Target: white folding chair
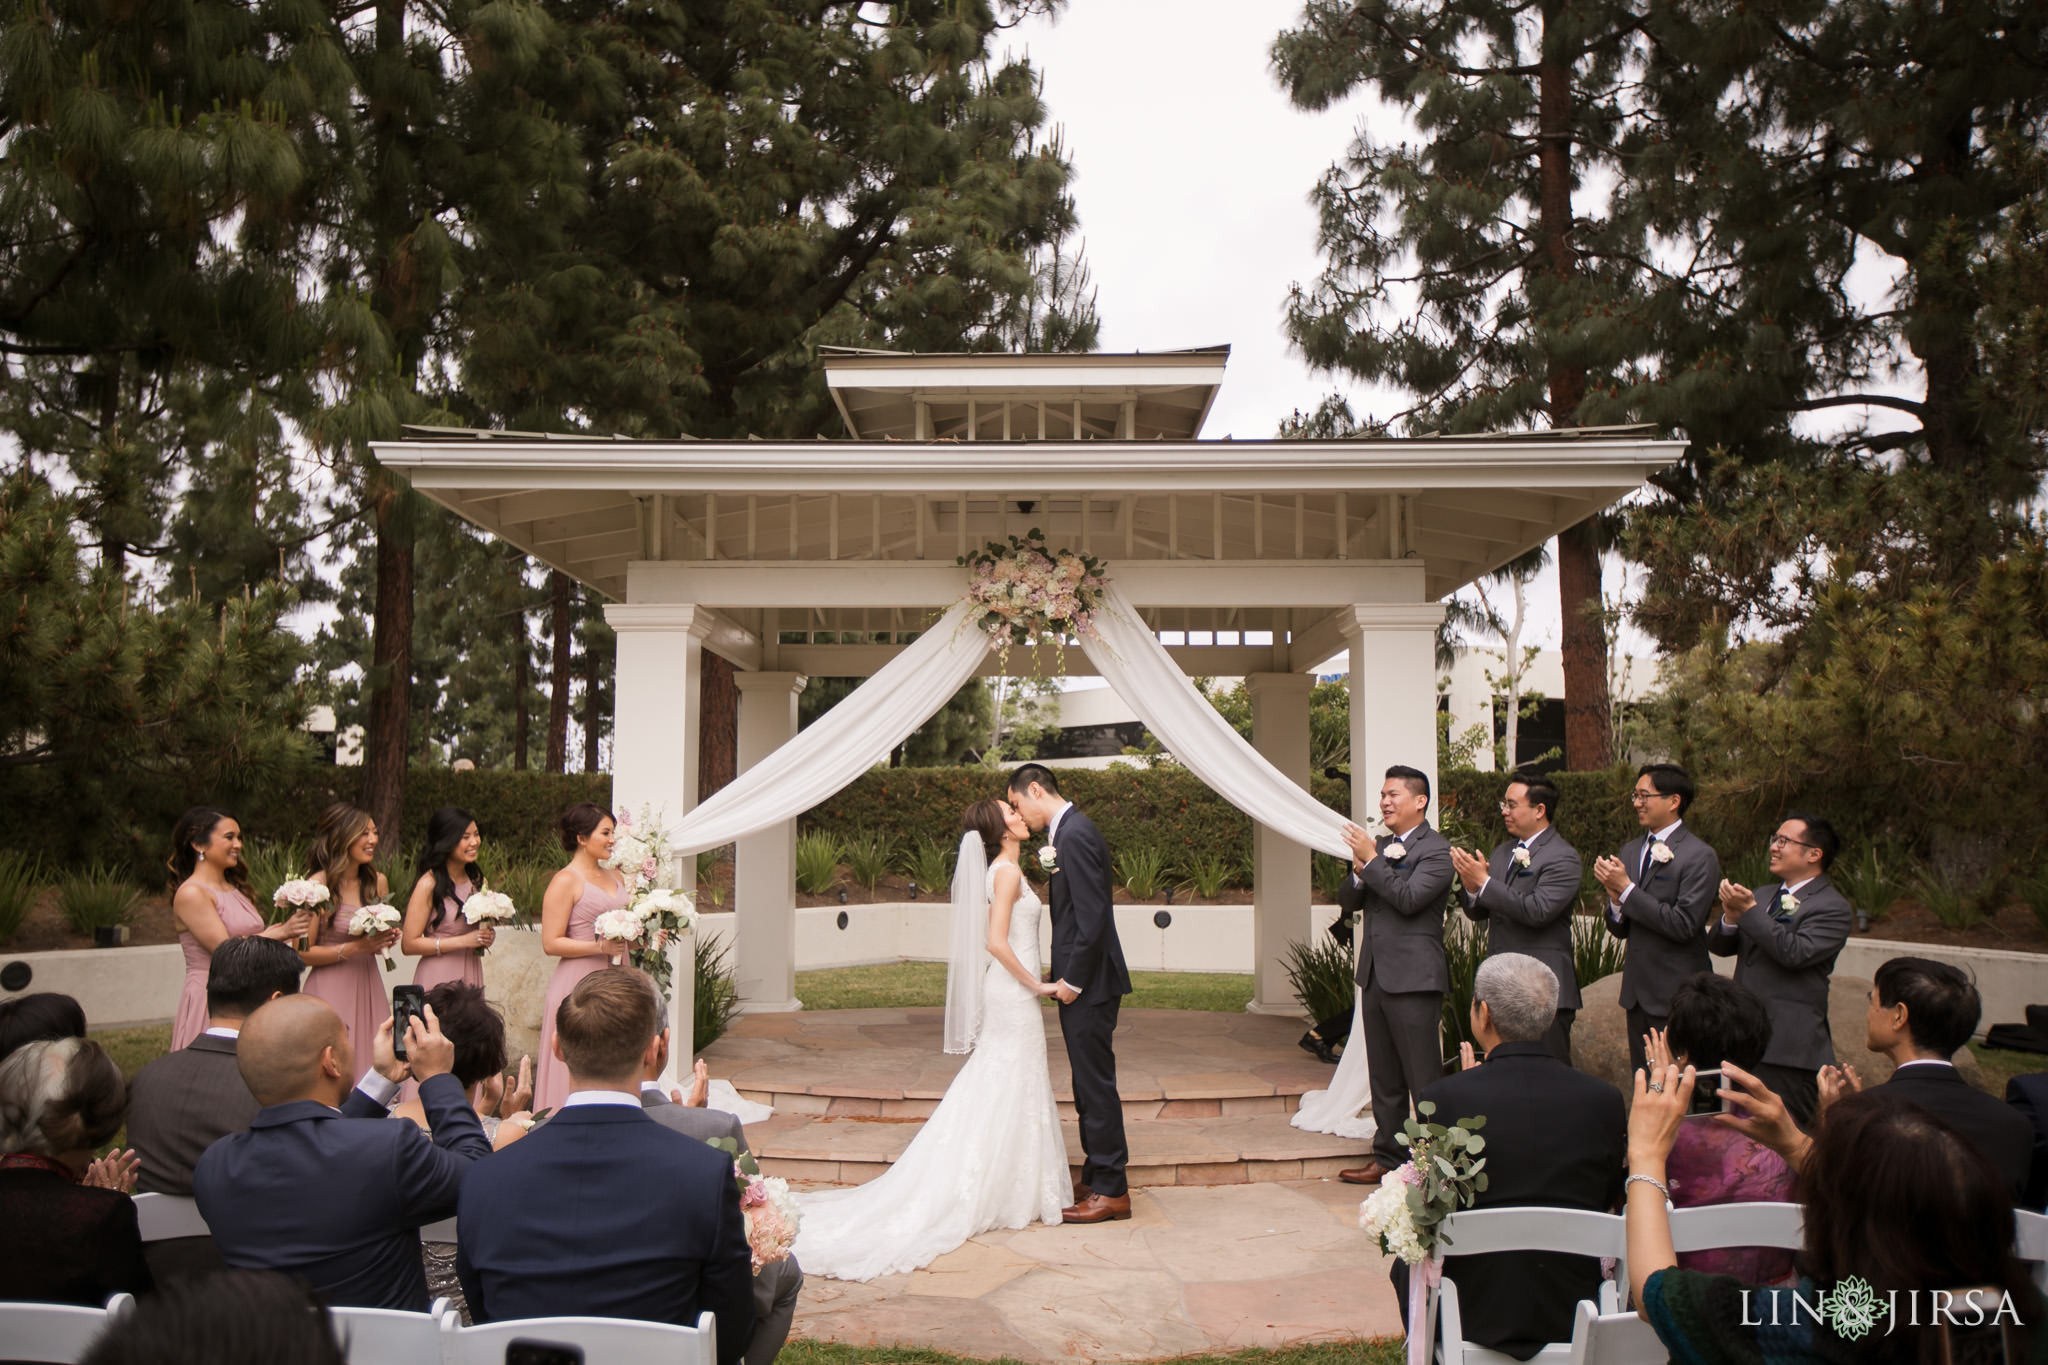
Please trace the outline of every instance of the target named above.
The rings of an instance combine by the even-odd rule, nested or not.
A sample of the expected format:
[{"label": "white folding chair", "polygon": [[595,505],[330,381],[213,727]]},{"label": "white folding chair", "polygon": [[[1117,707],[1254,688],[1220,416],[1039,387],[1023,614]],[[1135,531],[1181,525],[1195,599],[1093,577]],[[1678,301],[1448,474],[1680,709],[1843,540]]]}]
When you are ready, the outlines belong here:
[{"label": "white folding chair", "polygon": [[[1546,1251],[1617,1259],[1618,1264],[1625,1253],[1624,1221],[1619,1215],[1580,1210],[1538,1207],[1520,1207],[1462,1211],[1449,1216],[1441,1226],[1447,1257],[1514,1251]],[[1514,1365],[1514,1357],[1468,1342],[1463,1336],[1461,1307],[1455,1282],[1446,1276],[1438,1287],[1434,1309],[1437,1315],[1436,1354],[1442,1365]],[[1545,1345],[1532,1360],[1561,1363],[1569,1360],[1573,1348],[1569,1341]],[[1618,1309],[1618,1292],[1611,1281],[1602,1283],[1597,1308],[1603,1312]]]},{"label": "white folding chair", "polygon": [[197,1209],[196,1201],[190,1197],[147,1193],[134,1196],[141,1238],[145,1243],[190,1237],[205,1237],[210,1235],[210,1230]]},{"label": "white folding chair", "polygon": [[2031,1262],[2032,1280],[2036,1287],[2044,1296],[2048,1296],[2048,1215],[2015,1209],[2015,1218],[2017,1223],[2015,1253],[2019,1259]]},{"label": "white folding chair", "polygon": [[443,1365],[443,1337],[441,1319],[450,1313],[450,1299],[436,1298],[426,1314],[395,1310],[349,1307],[330,1309],[336,1337],[341,1341],[347,1365]]},{"label": "white folding chair", "polygon": [[695,1328],[621,1319],[594,1317],[559,1317],[504,1321],[461,1328],[454,1312],[442,1316],[445,1365],[503,1365],[507,1347],[517,1340],[580,1348],[588,1365],[716,1365],[716,1326],[712,1313],[701,1313]]},{"label": "white folding chair", "polygon": [[1632,1311],[1603,1312],[1588,1300],[1578,1304],[1569,1356],[1569,1365],[1666,1365],[1669,1352],[1651,1326]]},{"label": "white folding chair", "polygon": [[1743,1202],[1674,1209],[1669,1218],[1675,1252],[1744,1248],[1771,1248],[1797,1251],[1803,1247],[1803,1210],[1799,1204],[1779,1202]]},{"label": "white folding chair", "polygon": [[0,1302],[0,1355],[9,1360],[47,1362],[51,1365],[70,1365],[79,1360],[108,1325],[132,1310],[134,1299],[123,1292],[112,1297],[106,1307],[94,1308],[72,1305],[19,1302]]}]

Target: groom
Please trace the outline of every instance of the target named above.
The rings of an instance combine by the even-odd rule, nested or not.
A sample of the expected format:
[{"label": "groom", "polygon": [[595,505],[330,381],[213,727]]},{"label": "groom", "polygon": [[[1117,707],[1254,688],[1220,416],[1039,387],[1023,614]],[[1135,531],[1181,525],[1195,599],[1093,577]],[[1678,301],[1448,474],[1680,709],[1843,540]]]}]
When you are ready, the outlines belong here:
[{"label": "groom", "polygon": [[1011,774],[1008,799],[1030,828],[1048,833],[1039,865],[1050,873],[1050,907],[1053,929],[1051,959],[1085,1162],[1073,1205],[1062,1212],[1067,1223],[1094,1223],[1132,1216],[1126,1178],[1127,1151],[1112,1043],[1122,996],[1132,990],[1113,917],[1110,854],[1098,827],[1061,795],[1051,770],[1027,763]]}]

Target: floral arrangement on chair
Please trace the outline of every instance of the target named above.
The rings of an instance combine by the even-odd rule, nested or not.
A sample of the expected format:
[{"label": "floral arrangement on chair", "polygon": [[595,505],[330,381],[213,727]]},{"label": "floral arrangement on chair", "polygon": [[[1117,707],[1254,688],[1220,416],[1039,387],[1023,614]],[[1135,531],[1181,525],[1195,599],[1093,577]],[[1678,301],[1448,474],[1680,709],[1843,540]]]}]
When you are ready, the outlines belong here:
[{"label": "floral arrangement on chair", "polygon": [[1422,1365],[1430,1359],[1434,1311],[1427,1298],[1440,1279],[1443,1247],[1451,1241],[1441,1228],[1444,1219],[1461,1208],[1471,1208],[1477,1194],[1488,1188],[1482,1117],[1463,1119],[1449,1126],[1425,1121],[1436,1111],[1434,1102],[1420,1100],[1415,1107],[1423,1123],[1410,1117],[1395,1141],[1409,1148],[1412,1158],[1386,1177],[1360,1207],[1360,1227],[1377,1238],[1383,1253],[1394,1255],[1414,1269],[1409,1278],[1408,1351],[1409,1365]]},{"label": "floral arrangement on chair", "polygon": [[765,1266],[788,1258],[801,1225],[801,1215],[784,1179],[764,1176],[752,1155],[741,1151],[732,1138],[717,1138],[707,1143],[733,1158],[733,1174],[739,1189],[742,1214],[755,1275]]},{"label": "floral arrangement on chair", "polygon": [[974,623],[989,636],[989,648],[1005,656],[1012,645],[1034,648],[1044,642],[1062,648],[1071,636],[1096,637],[1090,618],[1101,608],[1106,577],[1103,563],[1092,556],[1048,548],[1043,532],[1034,528],[1025,536],[986,544],[982,550],[960,557],[957,562],[971,569],[968,598],[975,611]]},{"label": "floral arrangement on chair", "polygon": [[[678,860],[670,854],[669,832],[644,805],[637,822],[624,811],[616,817],[617,834],[612,855],[603,865],[621,873],[630,893],[626,907],[601,915],[595,928],[600,937],[616,937],[636,944],[630,954],[631,964],[650,974],[666,995],[672,975],[666,947],[675,934],[694,930],[699,916],[691,896],[673,885]],[[631,917],[639,925],[639,932],[625,932],[625,917]],[[606,933],[607,923],[618,932]]]}]

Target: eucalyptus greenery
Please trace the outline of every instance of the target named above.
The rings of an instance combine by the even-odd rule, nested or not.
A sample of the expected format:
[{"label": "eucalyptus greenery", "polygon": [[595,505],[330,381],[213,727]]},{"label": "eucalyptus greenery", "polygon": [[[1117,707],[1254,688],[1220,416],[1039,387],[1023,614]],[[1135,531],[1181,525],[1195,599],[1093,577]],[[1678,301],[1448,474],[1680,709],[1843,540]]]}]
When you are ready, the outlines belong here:
[{"label": "eucalyptus greenery", "polygon": [[[1451,1126],[1408,1118],[1394,1141],[1408,1149],[1421,1183],[1408,1187],[1407,1198],[1410,1214],[1425,1250],[1433,1250],[1439,1240],[1450,1246],[1451,1239],[1438,1231],[1443,1220],[1458,1209],[1473,1207],[1477,1194],[1487,1191],[1489,1178],[1486,1172],[1485,1139],[1479,1132],[1487,1122],[1483,1116],[1457,1119]],[[1437,1110],[1433,1101],[1417,1101],[1416,1111],[1425,1121]]]}]

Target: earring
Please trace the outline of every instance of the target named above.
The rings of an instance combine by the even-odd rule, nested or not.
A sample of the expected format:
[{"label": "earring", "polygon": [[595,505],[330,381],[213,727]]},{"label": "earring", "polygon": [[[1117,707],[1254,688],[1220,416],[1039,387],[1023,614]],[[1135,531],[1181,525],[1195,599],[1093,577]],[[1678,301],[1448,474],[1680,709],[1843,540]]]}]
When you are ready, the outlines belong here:
[{"label": "earring", "polygon": [[197,859],[199,863],[203,863],[207,860],[207,856],[203,850],[199,850]]}]

